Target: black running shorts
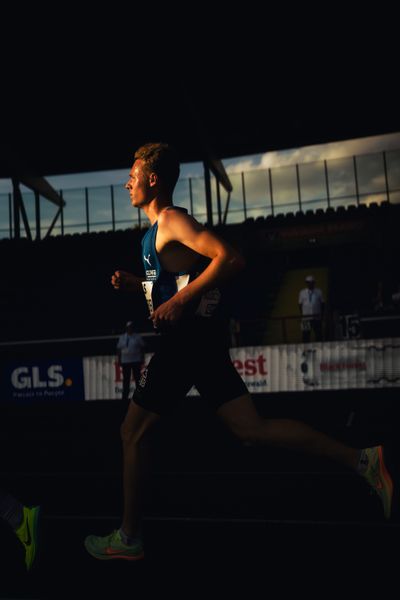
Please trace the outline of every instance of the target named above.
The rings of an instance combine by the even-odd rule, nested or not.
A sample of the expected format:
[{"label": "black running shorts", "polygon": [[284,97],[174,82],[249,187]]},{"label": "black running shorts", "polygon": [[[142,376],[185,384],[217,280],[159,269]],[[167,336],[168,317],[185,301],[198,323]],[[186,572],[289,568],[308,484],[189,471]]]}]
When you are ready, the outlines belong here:
[{"label": "black running shorts", "polygon": [[173,413],[191,388],[195,386],[202,398],[212,407],[216,409],[227,402],[248,393],[247,387],[236,370],[231,360],[225,332],[217,320],[198,317],[180,323],[172,328],[169,332],[160,334],[158,341],[159,345],[142,375],[133,397],[133,401],[145,409],[160,415]]}]

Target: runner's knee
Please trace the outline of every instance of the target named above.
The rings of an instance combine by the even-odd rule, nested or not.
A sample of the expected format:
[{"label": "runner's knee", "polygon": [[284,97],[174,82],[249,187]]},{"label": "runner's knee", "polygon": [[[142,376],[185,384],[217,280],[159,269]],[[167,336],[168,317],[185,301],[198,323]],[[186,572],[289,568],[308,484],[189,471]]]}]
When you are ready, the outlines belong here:
[{"label": "runner's knee", "polygon": [[242,442],[249,445],[255,444],[260,442],[264,436],[263,437],[262,433],[265,427],[265,423],[263,419],[259,418],[247,423],[233,423],[228,425],[233,434]]},{"label": "runner's knee", "polygon": [[129,423],[125,421],[121,424],[120,433],[121,439],[124,445],[136,444],[140,444],[146,435],[152,424],[151,422],[132,423],[132,422]]}]

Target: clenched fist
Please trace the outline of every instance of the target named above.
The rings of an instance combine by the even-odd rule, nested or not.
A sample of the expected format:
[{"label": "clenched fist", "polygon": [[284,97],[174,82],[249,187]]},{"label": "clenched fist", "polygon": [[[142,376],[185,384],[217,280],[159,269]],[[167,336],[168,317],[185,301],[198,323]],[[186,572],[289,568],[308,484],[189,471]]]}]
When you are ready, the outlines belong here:
[{"label": "clenched fist", "polygon": [[111,283],[115,290],[131,291],[142,291],[142,283],[143,279],[131,273],[124,271],[118,270],[111,276]]}]

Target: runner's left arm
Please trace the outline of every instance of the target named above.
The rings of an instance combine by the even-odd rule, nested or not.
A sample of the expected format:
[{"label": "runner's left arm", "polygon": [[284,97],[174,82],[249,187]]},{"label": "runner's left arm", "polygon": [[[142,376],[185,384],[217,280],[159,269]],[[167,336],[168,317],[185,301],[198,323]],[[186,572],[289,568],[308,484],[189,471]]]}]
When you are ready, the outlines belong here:
[{"label": "runner's left arm", "polygon": [[201,274],[178,292],[169,300],[161,305],[152,313],[151,318],[156,326],[161,322],[173,322],[179,319],[186,305],[201,298],[204,293],[223,284],[230,279],[244,267],[245,262],[242,256],[224,240],[208,230],[189,215],[176,211],[164,211],[159,220],[159,231],[161,227],[163,236],[168,241],[176,241],[186,246],[198,254],[210,259],[209,264]]}]

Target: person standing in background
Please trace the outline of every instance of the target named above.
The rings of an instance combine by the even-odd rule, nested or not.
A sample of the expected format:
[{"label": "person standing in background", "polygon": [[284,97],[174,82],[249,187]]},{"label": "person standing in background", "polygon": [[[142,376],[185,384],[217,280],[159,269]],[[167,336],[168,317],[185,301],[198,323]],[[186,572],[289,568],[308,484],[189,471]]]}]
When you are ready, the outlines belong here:
[{"label": "person standing in background", "polygon": [[310,342],[312,329],[314,332],[316,341],[322,341],[322,320],[323,318],[325,305],[322,290],[315,287],[315,279],[313,275],[308,275],[305,279],[307,286],[307,288],[302,289],[299,294],[298,304],[303,318],[301,321],[302,339],[303,343],[307,343]]},{"label": "person standing in background", "polygon": [[126,324],[126,332],[120,336],[117,345],[118,364],[121,365],[123,377],[123,390],[122,399],[127,400],[129,396],[131,375],[132,373],[137,387],[140,378],[141,370],[144,360],[144,350],[145,346],[142,337],[134,331],[133,322],[129,320]]}]

